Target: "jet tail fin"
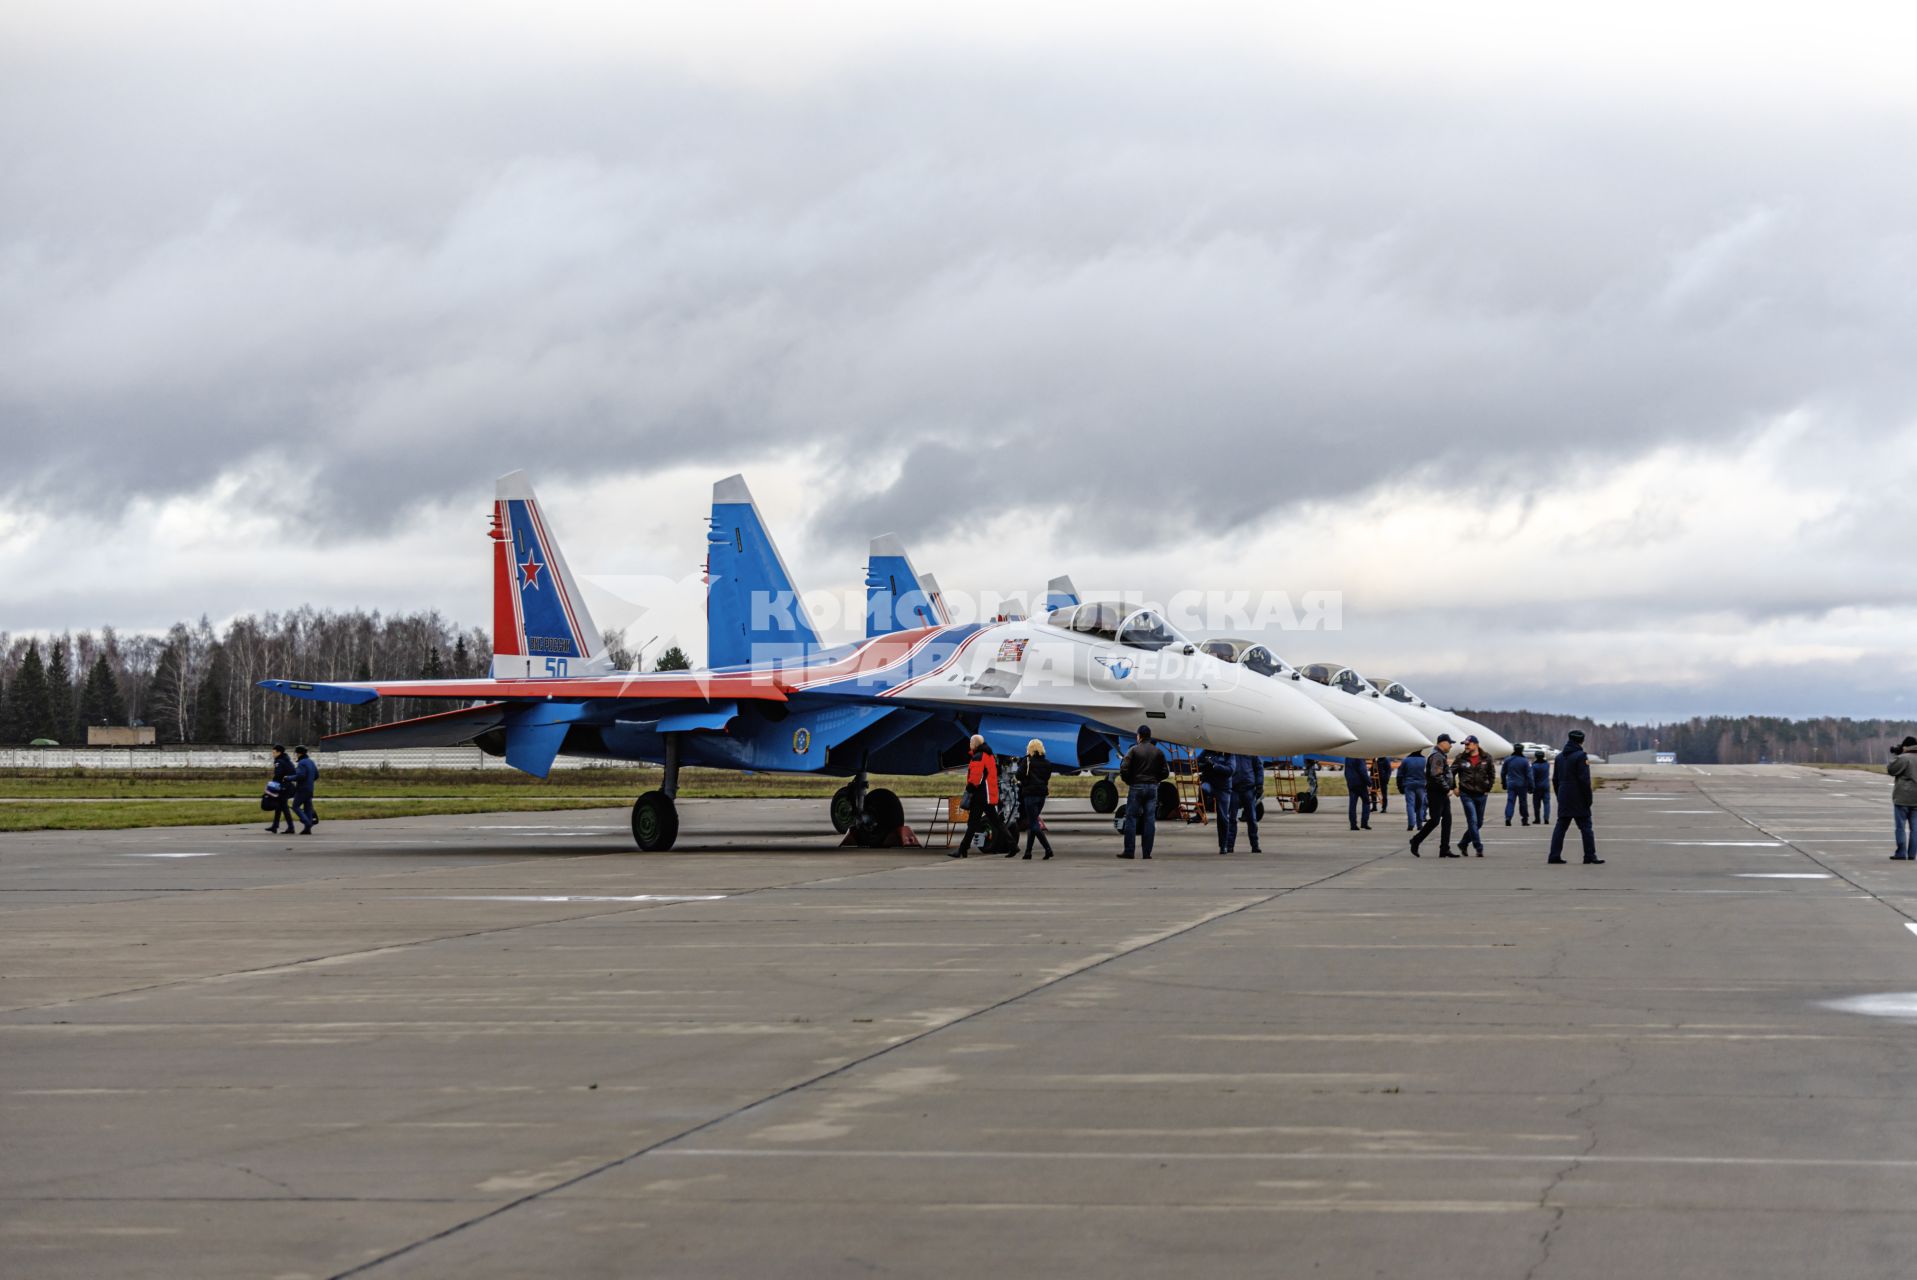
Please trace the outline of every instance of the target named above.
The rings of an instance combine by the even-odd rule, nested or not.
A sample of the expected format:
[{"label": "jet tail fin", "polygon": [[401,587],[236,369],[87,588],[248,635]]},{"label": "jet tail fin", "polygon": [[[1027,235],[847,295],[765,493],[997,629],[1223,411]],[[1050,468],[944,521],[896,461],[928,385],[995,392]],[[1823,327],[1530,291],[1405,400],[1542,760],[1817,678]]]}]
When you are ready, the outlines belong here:
[{"label": "jet tail fin", "polygon": [[1050,580],[1047,587],[1044,607],[1047,611],[1081,603],[1078,591],[1068,575],[1061,575]]},{"label": "jet tail fin", "polygon": [[941,625],[951,625],[952,615],[936,578],[931,572],[919,575],[920,585],[937,623]]},{"label": "jet tail fin", "polygon": [[820,648],[819,636],[741,474],[731,476],[714,484],[708,542],[708,664],[715,669],[800,655]]},{"label": "jet tail fin", "polygon": [[586,607],[560,548],[543,515],[527,474],[518,470],[498,479],[492,526],[494,569],[493,677],[500,679],[573,676],[610,672],[615,669],[598,629]]},{"label": "jet tail fin", "polygon": [[926,580],[917,573],[900,539],[894,534],[884,534],[872,540],[868,561],[866,623],[866,634],[869,638],[901,631],[939,625],[943,620],[925,585]]}]

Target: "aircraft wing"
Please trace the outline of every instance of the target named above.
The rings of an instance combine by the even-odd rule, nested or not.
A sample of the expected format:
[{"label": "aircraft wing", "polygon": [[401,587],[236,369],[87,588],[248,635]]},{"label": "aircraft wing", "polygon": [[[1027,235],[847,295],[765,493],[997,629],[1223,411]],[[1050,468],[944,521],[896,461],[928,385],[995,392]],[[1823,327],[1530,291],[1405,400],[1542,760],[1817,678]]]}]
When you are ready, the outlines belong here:
[{"label": "aircraft wing", "polygon": [[471,679],[352,682],[310,682],[276,679],[260,681],[261,687],[298,699],[355,705],[371,702],[382,697],[515,702],[565,700],[751,700],[783,702],[787,696],[770,674],[664,672],[569,678]]}]

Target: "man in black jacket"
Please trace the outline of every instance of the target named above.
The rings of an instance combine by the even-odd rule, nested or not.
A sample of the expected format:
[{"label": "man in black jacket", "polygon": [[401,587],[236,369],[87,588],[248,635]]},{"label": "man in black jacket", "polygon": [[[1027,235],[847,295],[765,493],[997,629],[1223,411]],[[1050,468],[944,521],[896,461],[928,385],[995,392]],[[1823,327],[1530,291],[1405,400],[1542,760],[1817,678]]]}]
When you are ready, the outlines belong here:
[{"label": "man in black jacket", "polygon": [[1142,845],[1142,859],[1151,860],[1160,785],[1169,777],[1169,767],[1162,752],[1154,742],[1149,726],[1141,726],[1137,731],[1137,740],[1121,762],[1120,778],[1129,788],[1124,826],[1124,848],[1117,858],[1134,859],[1134,836]]},{"label": "man in black jacket", "polygon": [[1410,851],[1414,857],[1419,857],[1419,845],[1435,829],[1440,830],[1440,857],[1459,857],[1451,848],[1452,811],[1450,801],[1452,778],[1449,756],[1453,741],[1448,733],[1439,735],[1435,747],[1425,759],[1428,816],[1410,842]]},{"label": "man in black jacket", "polygon": [[1557,803],[1557,816],[1550,847],[1549,864],[1563,864],[1563,846],[1568,826],[1575,821],[1581,833],[1584,865],[1601,865],[1604,860],[1597,857],[1592,823],[1593,805],[1593,788],[1588,759],[1583,746],[1585,736],[1582,730],[1572,730],[1555,766],[1552,789]]},{"label": "man in black jacket", "polygon": [[283,745],[275,744],[272,749],[272,782],[277,785],[272,813],[273,819],[272,825],[267,828],[268,832],[278,833],[282,817],[284,819],[286,833],[293,834],[295,822],[291,806],[296,784],[296,768]]}]

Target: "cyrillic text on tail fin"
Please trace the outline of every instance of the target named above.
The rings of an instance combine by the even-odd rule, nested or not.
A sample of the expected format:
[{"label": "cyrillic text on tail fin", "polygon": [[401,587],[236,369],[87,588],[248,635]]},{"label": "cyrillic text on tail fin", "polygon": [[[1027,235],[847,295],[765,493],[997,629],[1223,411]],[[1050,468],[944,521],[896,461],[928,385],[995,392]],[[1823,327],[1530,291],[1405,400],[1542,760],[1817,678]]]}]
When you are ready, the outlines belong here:
[{"label": "cyrillic text on tail fin", "polygon": [[736,474],[714,484],[708,547],[708,663],[714,669],[795,656],[821,648],[818,634],[742,476]]},{"label": "cyrillic text on tail fin", "polygon": [[597,626],[585,606],[564,557],[542,513],[526,472],[520,471],[499,478],[490,536],[494,544],[494,642],[493,677],[503,679],[596,674],[613,669]]}]

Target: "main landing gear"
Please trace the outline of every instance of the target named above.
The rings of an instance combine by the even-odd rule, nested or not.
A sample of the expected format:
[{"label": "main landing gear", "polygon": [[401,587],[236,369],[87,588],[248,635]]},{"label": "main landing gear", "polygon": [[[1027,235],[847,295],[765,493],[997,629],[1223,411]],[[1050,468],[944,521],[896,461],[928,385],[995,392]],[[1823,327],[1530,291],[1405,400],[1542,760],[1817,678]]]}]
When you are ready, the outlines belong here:
[{"label": "main landing gear", "polygon": [[676,735],[667,735],[665,742],[665,757],[661,789],[642,794],[633,804],[631,817],[632,833],[639,850],[649,852],[670,850],[676,840],[679,824],[675,800],[678,782],[679,764],[678,741]]},{"label": "main landing gear", "polygon": [[852,781],[835,792],[829,805],[833,828],[841,834],[852,833],[854,842],[863,847],[878,847],[904,824],[903,804],[895,793],[886,788],[868,789],[867,775],[862,770]]},{"label": "main landing gear", "polygon": [[1095,812],[1102,814],[1109,814],[1115,812],[1119,803],[1119,793],[1116,785],[1110,778],[1102,777],[1093,783],[1090,793],[1091,805]]}]

